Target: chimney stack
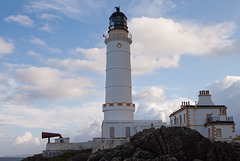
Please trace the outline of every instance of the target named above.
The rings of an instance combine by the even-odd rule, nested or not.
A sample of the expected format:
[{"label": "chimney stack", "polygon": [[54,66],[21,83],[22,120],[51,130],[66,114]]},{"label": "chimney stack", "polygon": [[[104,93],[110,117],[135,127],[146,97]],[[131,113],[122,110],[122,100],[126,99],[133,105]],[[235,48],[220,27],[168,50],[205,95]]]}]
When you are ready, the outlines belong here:
[{"label": "chimney stack", "polygon": [[209,90],[203,90],[199,91],[198,99],[199,97],[197,105],[214,105],[214,104],[211,99],[211,94],[210,96]]}]

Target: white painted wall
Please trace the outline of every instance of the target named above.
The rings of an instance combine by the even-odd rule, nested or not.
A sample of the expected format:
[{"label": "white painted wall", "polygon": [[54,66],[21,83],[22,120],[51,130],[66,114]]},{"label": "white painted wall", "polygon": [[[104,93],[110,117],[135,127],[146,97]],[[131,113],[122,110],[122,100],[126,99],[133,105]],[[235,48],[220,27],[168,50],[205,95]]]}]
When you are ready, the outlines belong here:
[{"label": "white painted wall", "polygon": [[[187,115],[186,110],[184,110],[180,112],[175,115],[170,117],[170,123],[171,121],[172,120],[173,125],[183,126],[187,126]],[[182,124],[180,124],[180,117],[182,117]],[[176,117],[176,124],[174,124],[174,120]],[[185,115],[185,124],[184,121],[184,113]],[[177,122],[177,118],[178,120],[178,125]]]},{"label": "white painted wall", "polygon": [[233,129],[231,125],[215,125],[216,129],[221,129],[222,137],[217,137],[216,141],[217,140],[226,140],[230,138],[235,138],[235,136],[236,138],[235,133],[231,132],[233,131]]},{"label": "white painted wall", "polygon": [[[107,44],[107,55],[106,76],[106,92],[105,103],[121,102],[132,103],[132,95],[131,78],[131,74],[130,53],[130,43],[126,40],[128,39],[127,37],[125,42],[121,39],[123,38],[119,39],[117,37],[111,41],[110,40]],[[116,45],[121,44],[120,48]],[[114,30],[110,31],[114,33]]]},{"label": "white painted wall", "polygon": [[143,130],[144,129],[148,129],[152,127],[156,128],[160,128],[162,125],[166,126],[166,123],[164,123],[160,120],[127,120],[123,121],[115,120],[104,120],[102,124],[102,137],[105,138],[109,138],[110,136],[110,128],[113,127],[115,128],[115,137],[117,137],[121,138],[126,137],[126,127],[130,127],[130,136],[132,136],[136,134],[138,132]]},{"label": "white painted wall", "polygon": [[104,120],[102,124],[102,138],[110,138],[110,128],[113,127],[114,127],[115,131],[115,137],[121,138],[126,137],[126,127],[131,127],[134,123],[134,121],[132,120],[127,120],[123,121],[117,120]]},{"label": "white painted wall", "polygon": [[[128,31],[119,29],[109,31],[109,37],[105,41],[107,46],[107,50],[106,57],[107,55],[106,74],[106,84],[105,103],[102,108],[104,115],[104,120],[134,120],[134,116],[135,108],[132,102],[132,95],[131,76],[130,45],[132,41],[128,36]],[[123,135],[117,133],[123,133],[123,130],[116,130],[115,134],[118,137],[122,137]],[[103,131],[104,137],[109,135],[107,131]],[[104,122],[104,126],[103,130],[108,130]],[[115,130],[120,127],[114,124]],[[123,105],[117,104],[119,103],[123,103]],[[126,105],[130,103],[130,107]]]},{"label": "white painted wall", "polygon": [[212,117],[218,117],[220,113],[219,109],[198,109],[196,110],[197,118],[197,124],[200,125],[204,125],[206,123],[207,115],[208,114],[212,114]]},{"label": "white painted wall", "polygon": [[211,95],[199,95],[199,98],[198,105],[214,105],[214,104],[211,99]]},{"label": "white painted wall", "polygon": [[111,107],[109,104],[103,105],[102,109],[104,113],[104,120],[134,120],[134,116],[135,108],[133,104],[130,104],[128,107],[126,103],[123,103],[122,106],[120,106],[116,103],[114,103]]}]

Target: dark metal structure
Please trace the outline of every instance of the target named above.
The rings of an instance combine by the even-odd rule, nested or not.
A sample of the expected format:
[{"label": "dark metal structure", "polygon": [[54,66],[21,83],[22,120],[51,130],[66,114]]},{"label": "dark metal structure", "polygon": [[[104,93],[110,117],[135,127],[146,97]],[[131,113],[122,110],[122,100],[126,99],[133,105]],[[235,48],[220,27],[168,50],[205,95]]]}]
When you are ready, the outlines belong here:
[{"label": "dark metal structure", "polygon": [[116,8],[116,12],[113,13],[109,19],[110,21],[109,25],[109,29],[108,33],[110,30],[117,29],[123,29],[127,31],[128,31],[127,28],[128,30],[127,23],[127,18],[124,13],[120,12],[120,7],[114,7]]},{"label": "dark metal structure", "polygon": [[62,138],[62,135],[58,133],[42,132],[42,139],[47,138],[48,138],[48,143],[50,143],[50,138],[53,137],[57,137]]}]

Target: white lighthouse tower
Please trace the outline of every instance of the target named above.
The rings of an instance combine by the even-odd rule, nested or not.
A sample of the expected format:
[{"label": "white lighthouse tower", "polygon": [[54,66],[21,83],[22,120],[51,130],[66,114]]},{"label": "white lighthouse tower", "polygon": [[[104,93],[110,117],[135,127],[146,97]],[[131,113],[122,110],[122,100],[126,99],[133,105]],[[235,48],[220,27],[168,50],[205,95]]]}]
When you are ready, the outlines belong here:
[{"label": "white lighthouse tower", "polygon": [[106,70],[105,103],[102,107],[102,111],[104,112],[104,119],[102,123],[102,138],[93,138],[93,144],[92,148],[94,153],[99,149],[104,149],[111,148],[129,141],[129,137],[144,129],[155,128],[159,128],[163,125],[167,125],[160,120],[134,120],[135,104],[132,103],[132,96],[131,73],[131,59],[130,46],[132,42],[131,35],[128,31],[127,22],[127,18],[124,13],[120,12],[120,8],[116,6],[116,11],[110,16],[109,20],[110,20],[108,33],[104,35],[105,39],[105,43],[107,46],[106,58],[107,58]]},{"label": "white lighthouse tower", "polygon": [[107,46],[107,51],[106,55],[107,59],[106,70],[106,87],[105,103],[102,108],[104,113],[104,120],[102,126],[102,136],[109,138],[121,137],[125,137],[130,135],[130,128],[127,124],[134,120],[134,116],[135,106],[132,102],[132,96],[131,75],[130,44],[132,43],[131,36],[128,31],[127,22],[127,18],[124,13],[120,12],[120,8],[116,6],[116,11],[110,16],[109,21],[110,19],[108,34],[105,35],[105,43]]}]

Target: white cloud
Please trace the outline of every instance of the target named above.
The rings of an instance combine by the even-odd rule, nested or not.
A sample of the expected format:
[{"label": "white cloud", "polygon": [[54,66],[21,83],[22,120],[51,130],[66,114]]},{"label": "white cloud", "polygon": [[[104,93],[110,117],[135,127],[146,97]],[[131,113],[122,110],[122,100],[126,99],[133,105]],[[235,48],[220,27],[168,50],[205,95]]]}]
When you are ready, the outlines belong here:
[{"label": "white cloud", "polygon": [[[141,18],[135,18],[131,20],[129,24],[130,30],[134,36],[134,43],[132,47],[136,54],[144,54],[148,53],[149,58],[150,57],[176,55],[189,54],[196,55],[200,55],[208,53],[212,49],[216,47],[228,44],[230,40],[225,40],[231,36],[232,31],[235,27],[235,23],[226,23],[218,24],[210,26],[200,26],[200,25],[176,22],[174,20],[162,18],[153,18],[143,17]],[[146,33],[146,28],[148,29]]]},{"label": "white cloud", "polygon": [[39,18],[45,20],[51,20],[62,19],[58,16],[53,14],[44,13],[40,15]]},{"label": "white cloud", "polygon": [[217,48],[213,48],[211,52],[211,55],[209,56],[223,56],[236,55],[240,55],[240,49],[239,45],[240,43],[240,39],[235,39],[237,40],[233,40],[228,43],[229,44],[223,45]]},{"label": "white cloud", "polygon": [[40,38],[34,37],[30,40],[31,43],[42,46],[46,46],[46,43],[42,40]]},{"label": "white cloud", "polygon": [[53,30],[51,26],[47,23],[43,26],[38,28],[40,29],[39,30],[45,31],[51,33],[52,33]]},{"label": "white cloud", "polygon": [[134,91],[133,94],[133,102],[137,104],[137,109],[135,113],[135,119],[140,119],[144,120],[147,119],[149,120],[154,119],[158,119],[163,121],[164,122],[169,122],[169,115],[173,112],[180,108],[180,104],[184,101],[188,101],[193,102],[192,100],[189,100],[185,98],[180,97],[176,97],[172,99],[167,99],[167,98],[164,92],[164,88],[153,86],[151,87],[150,87],[144,91]]},{"label": "white cloud", "polygon": [[14,48],[14,46],[12,40],[5,41],[1,36],[0,39],[0,50],[1,48],[0,53],[0,57],[5,54],[9,54],[13,52]]},{"label": "white cloud", "polygon": [[101,137],[101,130],[102,118],[99,117],[94,120],[89,120],[89,123],[83,126],[81,126],[81,128],[77,131],[75,132],[74,137],[74,141],[85,141],[92,140],[95,136],[95,138],[97,137]]},{"label": "white cloud", "polygon": [[219,80],[214,83],[211,83],[207,85],[207,87],[210,91],[212,95],[213,101],[216,104],[222,104],[227,106],[228,108],[228,116],[233,116],[236,124],[236,130],[239,135],[240,133],[240,129],[239,122],[240,124],[240,119],[239,115],[240,111],[239,104],[240,106],[240,76],[226,76],[223,80]]},{"label": "white cloud", "polygon": [[[131,0],[129,5],[130,5],[128,12],[133,16],[136,17],[143,16],[147,16],[156,17],[162,15],[169,10],[176,7],[176,4],[174,3],[170,0]],[[142,12],[143,11],[145,12]]]},{"label": "white cloud", "polygon": [[52,64],[58,67],[64,67],[68,69],[69,70],[77,71],[80,70],[87,70],[85,69],[96,71],[102,73],[105,71],[105,49],[103,48],[93,48],[89,49],[77,48],[69,52],[74,53],[80,54],[84,58],[80,59],[76,59],[70,58],[62,60],[56,59],[52,59],[48,60],[47,64]]},{"label": "white cloud", "polygon": [[10,16],[5,18],[4,20],[8,22],[16,22],[23,26],[30,27],[32,27],[34,23],[34,21],[32,19],[25,15],[15,15],[17,16],[12,15]]},{"label": "white cloud", "polygon": [[86,78],[70,76],[68,74],[55,69],[44,67],[31,67],[23,69],[16,69],[15,79],[19,84],[18,89],[15,89],[15,93],[11,96],[11,100],[28,99],[24,101],[30,100],[41,99],[60,99],[64,98],[77,99],[82,98],[89,93],[94,85],[92,81]]},{"label": "white cloud", "polygon": [[12,94],[12,90],[10,89],[16,88],[16,82],[15,84],[14,79],[11,78],[8,74],[4,73],[0,73],[0,102],[4,100],[7,97]]},{"label": "white cloud", "polygon": [[47,45],[44,41],[39,38],[35,37],[31,37],[33,38],[30,40],[31,43],[37,45],[41,47],[44,47],[44,50],[46,48],[48,50],[52,53],[57,54],[61,53],[61,50],[57,48],[53,48]]},{"label": "white cloud", "polygon": [[167,68],[178,67],[179,59],[180,61],[180,56],[160,56],[155,58],[151,58],[144,55],[137,55],[132,57],[132,68],[133,74],[137,75],[140,74],[144,74],[149,73],[157,69],[162,68]]},{"label": "white cloud", "polygon": [[214,83],[211,83],[207,85],[207,88],[211,89],[211,92],[219,102],[220,99],[222,103],[223,102],[224,102],[235,97],[240,94],[239,90],[240,88],[240,76],[227,76],[222,80],[218,80]]},{"label": "white cloud", "polygon": [[[227,22],[219,24],[209,25],[202,25],[186,22],[178,22],[171,19],[142,17],[143,18],[133,18],[129,23],[129,31],[132,32],[133,38],[133,43],[131,46],[133,74],[143,74],[150,73],[161,68],[167,68],[178,67],[180,59],[182,55],[195,55],[199,56],[212,54],[213,50],[220,49],[224,47],[229,47],[234,41],[229,39],[235,27],[234,22]],[[63,60],[53,59],[48,60],[48,64],[53,64],[59,67],[64,67],[70,70],[84,70],[86,69],[100,72],[104,72],[105,66],[105,48],[93,48],[89,49],[77,48],[70,51],[73,53],[77,53],[82,54],[81,59],[68,58]],[[239,48],[237,45],[233,45],[236,47],[235,51]]]},{"label": "white cloud", "polygon": [[40,145],[40,142],[38,138],[37,137],[33,137],[32,133],[31,132],[27,132],[21,136],[19,136],[13,141],[13,145],[18,145],[27,144]]},{"label": "white cloud", "polygon": [[19,69],[14,69],[15,72],[12,77],[9,75],[2,73],[0,75],[0,100],[4,102],[9,102],[26,103],[30,103],[36,100],[80,100],[90,95],[95,97],[99,93],[94,89],[95,85],[93,81],[87,78],[76,76],[70,73],[63,72],[56,69],[49,68],[45,67],[26,67],[24,66]]},{"label": "white cloud", "polygon": [[[3,130],[1,126],[0,133],[0,139],[2,147],[1,150],[5,155],[9,153],[8,155],[19,154],[32,154],[41,153],[42,150],[45,149],[47,140],[39,140],[33,136],[34,132],[37,136],[40,136],[41,132],[44,131],[56,132],[61,133],[63,137],[70,137],[71,142],[77,142],[90,140],[94,137],[100,137],[101,123],[103,118],[102,107],[101,109],[102,102],[91,102],[93,101],[77,106],[61,106],[54,104],[50,104],[46,106],[39,108],[33,106],[29,106],[16,104],[4,103],[6,104],[1,103],[0,108],[0,112],[1,124],[4,125],[10,129],[23,128],[32,129],[31,133],[27,132],[21,136],[15,137],[16,134],[8,132],[11,136],[7,135]],[[1,141],[1,134],[3,135],[3,139]],[[6,143],[6,146],[3,150],[3,148]],[[5,149],[11,150],[9,152]]]},{"label": "white cloud", "polygon": [[27,53],[27,55],[31,56],[37,59],[41,62],[45,61],[44,60],[41,55],[41,54],[34,52],[36,51],[29,50]]},{"label": "white cloud", "polygon": [[0,73],[0,82],[6,78],[6,74],[4,73]]},{"label": "white cloud", "polygon": [[99,7],[100,9],[102,5],[103,7],[103,2],[98,0],[79,1],[77,0],[47,0],[49,1],[41,0],[32,0],[34,1],[30,1],[28,5],[25,6],[25,7],[28,11],[35,12],[53,11],[59,12],[68,17],[76,19],[85,19],[87,15],[88,16],[95,14],[97,14],[99,11]]},{"label": "white cloud", "polygon": [[102,120],[102,111],[101,106],[102,102],[90,102],[81,105],[72,107],[70,106],[50,105],[44,107],[44,108],[40,109],[33,106],[28,105],[23,105],[7,103],[1,104],[0,109],[0,113],[1,123],[4,124],[18,126],[28,128],[41,128],[45,129],[62,128],[69,128],[73,126],[83,129],[87,129],[91,124],[97,120]]},{"label": "white cloud", "polygon": [[165,99],[166,99],[166,97],[164,93],[164,90],[161,88],[154,86],[150,87],[148,87],[150,88],[144,91],[139,91],[134,93],[134,96],[135,100],[146,101],[161,101]]},{"label": "white cloud", "polygon": [[4,138],[4,137],[7,133],[8,130],[7,130],[2,127],[1,126],[0,133],[0,139],[3,138]]},{"label": "white cloud", "polygon": [[27,52],[27,55],[34,56],[35,57],[39,57],[37,58],[41,57],[41,55],[31,50]]},{"label": "white cloud", "polygon": [[129,23],[129,30],[133,36],[133,43],[131,47],[133,56],[133,71],[135,71],[135,74],[141,74],[148,73],[157,69],[162,68],[177,67],[180,59],[180,55],[203,55],[210,54],[214,48],[215,49],[228,46],[233,42],[229,39],[235,27],[235,24],[231,22],[227,22],[219,24],[209,25],[202,25],[185,22],[178,22],[171,19],[142,17],[140,18],[133,18]]}]

